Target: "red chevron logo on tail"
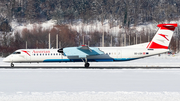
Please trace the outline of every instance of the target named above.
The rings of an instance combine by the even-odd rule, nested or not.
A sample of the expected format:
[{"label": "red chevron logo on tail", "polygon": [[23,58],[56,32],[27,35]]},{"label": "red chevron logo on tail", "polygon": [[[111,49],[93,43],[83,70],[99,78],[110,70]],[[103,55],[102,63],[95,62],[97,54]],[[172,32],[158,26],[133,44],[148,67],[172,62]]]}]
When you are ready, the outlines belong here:
[{"label": "red chevron logo on tail", "polygon": [[165,38],[165,39],[169,41],[169,39],[165,36],[167,36],[169,35],[159,34],[161,36]]}]

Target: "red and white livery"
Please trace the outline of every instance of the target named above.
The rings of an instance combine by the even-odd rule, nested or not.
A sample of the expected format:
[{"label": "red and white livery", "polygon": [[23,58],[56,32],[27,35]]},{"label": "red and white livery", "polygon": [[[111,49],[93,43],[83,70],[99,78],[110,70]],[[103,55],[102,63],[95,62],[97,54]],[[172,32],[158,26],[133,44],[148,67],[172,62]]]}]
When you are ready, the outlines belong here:
[{"label": "red and white livery", "polygon": [[177,28],[177,24],[161,24],[157,25],[159,27],[159,29],[153,39],[148,45],[147,48],[158,49],[168,49],[168,47],[170,43],[170,41],[172,37],[173,33],[175,29],[176,26]]}]

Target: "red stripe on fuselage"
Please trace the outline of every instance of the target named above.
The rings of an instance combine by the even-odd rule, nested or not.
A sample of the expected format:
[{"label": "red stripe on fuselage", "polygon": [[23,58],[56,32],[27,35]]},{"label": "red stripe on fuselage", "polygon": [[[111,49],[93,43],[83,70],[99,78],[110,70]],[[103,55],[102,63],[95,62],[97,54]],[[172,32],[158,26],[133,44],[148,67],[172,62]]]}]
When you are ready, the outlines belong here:
[{"label": "red stripe on fuselage", "polygon": [[26,51],[23,50],[21,51],[29,55],[30,57],[30,54]]}]

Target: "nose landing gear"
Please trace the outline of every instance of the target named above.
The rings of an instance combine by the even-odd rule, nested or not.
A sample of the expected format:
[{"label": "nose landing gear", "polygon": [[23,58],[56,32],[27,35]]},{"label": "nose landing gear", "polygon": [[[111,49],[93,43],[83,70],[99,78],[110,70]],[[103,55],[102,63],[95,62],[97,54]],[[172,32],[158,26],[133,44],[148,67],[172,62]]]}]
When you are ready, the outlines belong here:
[{"label": "nose landing gear", "polygon": [[11,63],[11,67],[14,67],[14,65],[15,64]]}]

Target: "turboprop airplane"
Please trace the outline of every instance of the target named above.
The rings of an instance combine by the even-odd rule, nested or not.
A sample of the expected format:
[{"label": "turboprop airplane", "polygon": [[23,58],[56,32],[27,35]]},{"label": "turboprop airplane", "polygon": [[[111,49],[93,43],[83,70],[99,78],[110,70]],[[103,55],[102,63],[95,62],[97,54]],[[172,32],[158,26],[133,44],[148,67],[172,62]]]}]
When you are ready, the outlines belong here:
[{"label": "turboprop airplane", "polygon": [[88,67],[90,66],[89,62],[107,62],[122,61],[126,61],[133,60],[141,58],[159,54],[169,51],[168,47],[169,45],[174,31],[177,26],[177,24],[160,24],[156,26],[159,27],[159,28],[153,39],[149,42],[140,44],[122,47],[91,47],[84,45],[77,47],[68,47],[60,49],[21,49],[17,50],[13,53],[5,58],[5,59],[2,61],[11,63],[11,67],[15,67],[13,63],[19,63],[46,62],[83,62],[85,63],[84,67]]}]

